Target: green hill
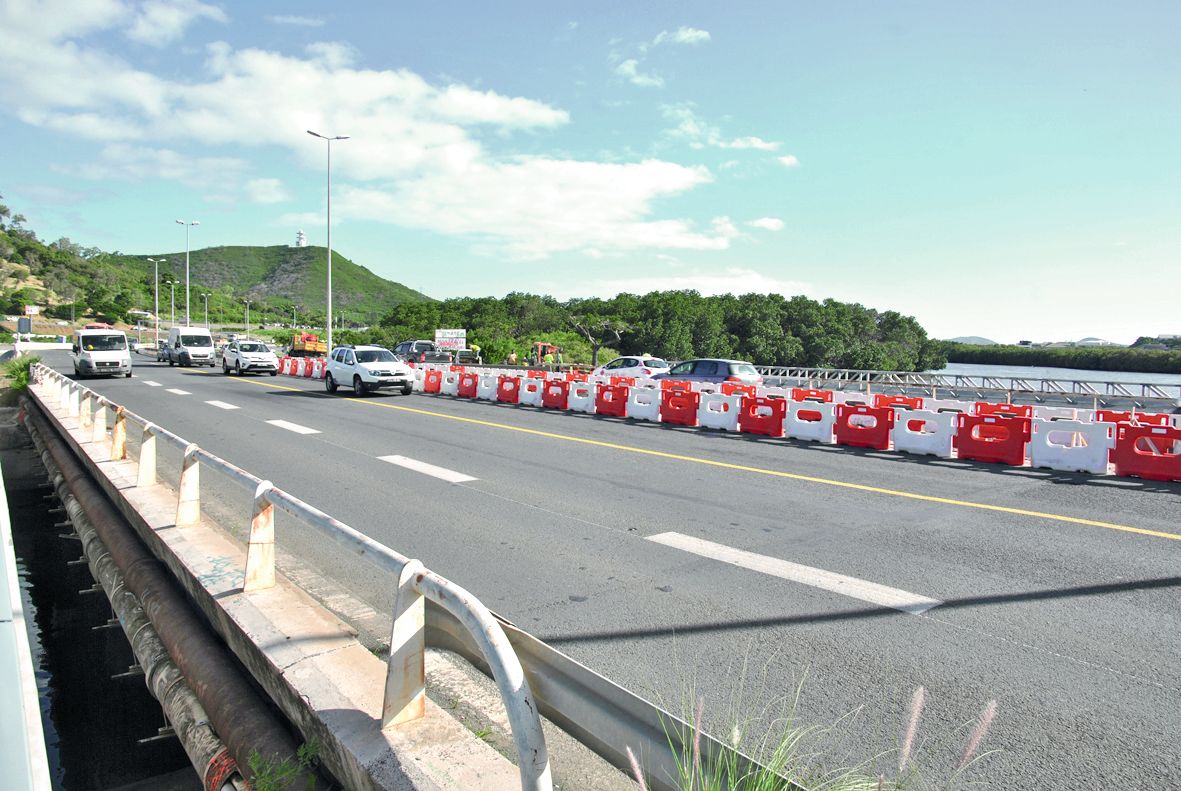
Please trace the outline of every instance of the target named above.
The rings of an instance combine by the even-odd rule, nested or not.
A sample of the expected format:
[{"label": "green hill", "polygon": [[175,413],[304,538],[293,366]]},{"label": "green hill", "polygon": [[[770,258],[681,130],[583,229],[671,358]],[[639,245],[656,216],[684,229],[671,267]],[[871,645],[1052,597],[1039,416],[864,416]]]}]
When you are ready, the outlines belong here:
[{"label": "green hill", "polygon": [[[194,294],[207,290],[214,293],[210,309],[223,308],[226,301],[240,302],[247,299],[277,312],[297,305],[300,313],[324,314],[326,274],[326,250],[322,247],[258,246],[206,247],[190,252],[190,278]],[[431,300],[426,296],[399,283],[384,279],[333,251],[333,313],[344,312],[355,322],[372,323],[398,304]],[[136,271],[145,282],[151,283],[153,264],[146,259],[165,259],[160,265],[161,278],[173,276],[184,283],[184,252],[138,256],[114,255],[112,261]],[[194,297],[194,314],[201,302]]]}]

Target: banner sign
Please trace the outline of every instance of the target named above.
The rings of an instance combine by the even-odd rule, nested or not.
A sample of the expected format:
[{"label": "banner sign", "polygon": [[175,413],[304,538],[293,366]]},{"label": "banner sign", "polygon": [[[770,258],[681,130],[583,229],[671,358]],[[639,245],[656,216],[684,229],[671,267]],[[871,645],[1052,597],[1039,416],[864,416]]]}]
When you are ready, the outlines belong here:
[{"label": "banner sign", "polygon": [[444,350],[453,351],[466,348],[466,329],[436,329],[435,334],[435,343],[437,347]]}]

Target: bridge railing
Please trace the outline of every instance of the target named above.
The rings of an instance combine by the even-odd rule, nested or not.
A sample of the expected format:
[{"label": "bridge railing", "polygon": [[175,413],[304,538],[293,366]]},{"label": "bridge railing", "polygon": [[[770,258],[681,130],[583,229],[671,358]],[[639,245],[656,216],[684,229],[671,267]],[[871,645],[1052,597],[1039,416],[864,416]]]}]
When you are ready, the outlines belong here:
[{"label": "bridge railing", "polygon": [[[381,722],[382,728],[418,719],[425,714],[425,601],[429,599],[460,622],[491,670],[504,703],[518,755],[522,790],[551,791],[552,785],[548,754],[537,706],[518,657],[495,616],[470,592],[424,567],[422,563],[397,552],[292,495],[142,417],[43,364],[33,366],[33,382],[43,386],[69,416],[77,417],[80,428],[91,431],[91,442],[105,443],[110,429],[110,460],[128,459],[127,426],[140,429],[138,486],[158,483],[157,442],[161,440],[183,453],[177,491],[175,524],[179,527],[197,525],[201,518],[199,475],[202,467],[214,471],[253,494],[243,591],[261,590],[275,585],[275,547],[274,508],[278,508],[348,550],[398,579]],[[113,415],[113,423],[108,424],[108,411]]]}]

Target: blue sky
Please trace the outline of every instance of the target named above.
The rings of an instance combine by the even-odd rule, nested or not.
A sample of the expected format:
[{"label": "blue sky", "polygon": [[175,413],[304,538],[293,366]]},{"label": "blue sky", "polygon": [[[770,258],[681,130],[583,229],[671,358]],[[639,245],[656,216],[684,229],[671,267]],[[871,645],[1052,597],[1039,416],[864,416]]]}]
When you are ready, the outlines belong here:
[{"label": "blue sky", "polygon": [[302,228],[313,244],[324,244],[325,145],[305,130],[352,136],[333,146],[333,247],[378,273],[438,297],[532,291],[567,297],[692,287],[706,293],[767,291],[842,299],[913,314],[938,338],[975,333],[1003,341],[1076,339],[1090,334],[1128,343],[1140,334],[1181,333],[1181,312],[1157,292],[1175,293],[1181,259],[1181,3],[1156,3],[434,3],[215,3],[196,0],[0,0],[0,132],[6,142],[0,192],[41,236],[142,255],[181,250],[185,235],[174,219],[198,219],[191,245],[285,244]]}]

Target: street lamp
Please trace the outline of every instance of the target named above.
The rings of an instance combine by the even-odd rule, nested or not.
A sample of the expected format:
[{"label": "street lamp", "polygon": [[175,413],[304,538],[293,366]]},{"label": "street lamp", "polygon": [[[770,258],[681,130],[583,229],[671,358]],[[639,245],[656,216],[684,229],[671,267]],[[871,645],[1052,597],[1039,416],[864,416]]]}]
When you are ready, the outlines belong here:
[{"label": "street lamp", "polygon": [[189,292],[190,288],[189,269],[189,232],[191,227],[200,224],[199,220],[189,221],[178,219],[175,222],[185,227],[186,234],[185,283],[185,312],[186,326],[191,325],[190,314],[190,296]]},{"label": "street lamp", "polygon": [[179,281],[173,280],[168,280],[163,283],[171,288],[171,322],[172,326],[176,326],[175,309],[175,286],[179,284]]},{"label": "street lamp", "polygon": [[205,321],[206,329],[210,329],[209,318],[209,303],[208,301],[211,294],[207,293],[203,293],[199,296],[201,296],[205,299]]},{"label": "street lamp", "polygon": [[297,312],[297,305],[293,304],[292,307],[292,326],[293,331],[296,327],[297,323],[296,310]]},{"label": "street lamp", "polygon": [[326,141],[327,145],[327,240],[327,270],[326,313],[327,347],[331,352],[332,346],[332,259],[331,236],[331,143],[335,140],[347,140],[350,136],[326,136],[307,129],[308,134]]},{"label": "street lamp", "polygon": [[149,257],[146,259],[154,264],[154,273],[155,295],[154,309],[155,323],[155,339],[156,347],[159,348],[159,281],[158,264],[165,261],[165,259],[154,259]]},{"label": "street lamp", "polygon": [[244,300],[245,306],[245,320],[244,335],[249,336],[250,325],[249,322],[249,306],[253,300],[246,299],[248,300]]}]

